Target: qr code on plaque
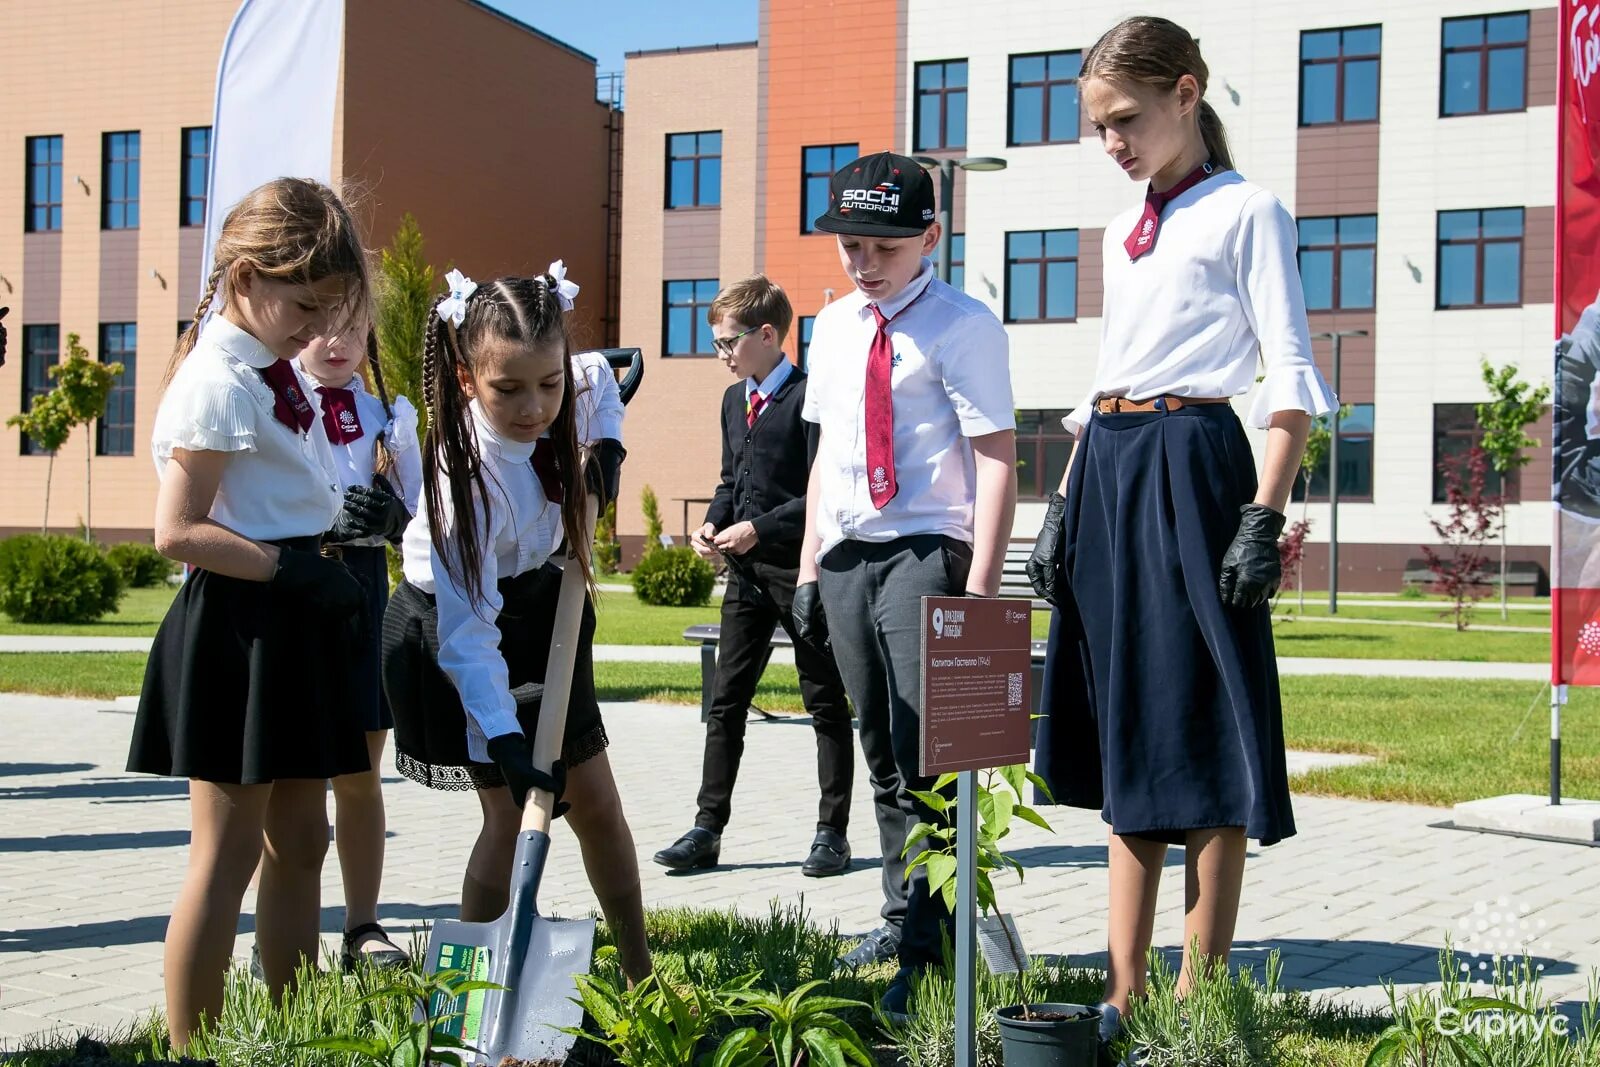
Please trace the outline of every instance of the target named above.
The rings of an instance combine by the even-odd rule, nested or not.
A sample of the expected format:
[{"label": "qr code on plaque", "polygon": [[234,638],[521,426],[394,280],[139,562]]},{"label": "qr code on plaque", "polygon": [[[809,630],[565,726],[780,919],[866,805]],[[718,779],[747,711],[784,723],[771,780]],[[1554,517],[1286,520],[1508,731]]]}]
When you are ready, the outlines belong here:
[{"label": "qr code on plaque", "polygon": [[1010,672],[1007,676],[1007,701],[1008,707],[1020,707],[1023,703],[1023,674],[1019,672]]}]

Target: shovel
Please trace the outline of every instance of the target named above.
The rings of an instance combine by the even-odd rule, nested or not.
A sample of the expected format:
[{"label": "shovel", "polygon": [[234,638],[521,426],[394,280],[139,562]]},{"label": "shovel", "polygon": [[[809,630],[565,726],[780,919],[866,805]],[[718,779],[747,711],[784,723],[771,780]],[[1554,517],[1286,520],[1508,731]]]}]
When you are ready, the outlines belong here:
[{"label": "shovel", "polygon": [[[555,797],[537,788],[528,793],[515,850],[508,910],[488,924],[443,919],[432,926],[426,953],[425,973],[454,969],[473,981],[486,981],[503,987],[435,997],[431,1009],[434,1017],[454,1015],[438,1027],[479,1051],[473,1061],[497,1066],[505,1056],[556,1067],[564,1062],[576,1039],[558,1029],[582,1025],[582,1006],[574,1000],[577,976],[590,971],[596,920],[554,920],[538,913],[537,894],[550,847],[549,833]],[[534,767],[548,772],[561,752],[586,589],[581,567],[568,564],[561,579],[550,652],[543,686],[518,687],[518,700],[539,699],[542,707],[532,749]],[[631,368],[622,385],[624,403],[634,393],[642,368],[642,355],[637,349],[605,352],[612,365]],[[582,538],[591,544],[599,502],[590,494]]]}]

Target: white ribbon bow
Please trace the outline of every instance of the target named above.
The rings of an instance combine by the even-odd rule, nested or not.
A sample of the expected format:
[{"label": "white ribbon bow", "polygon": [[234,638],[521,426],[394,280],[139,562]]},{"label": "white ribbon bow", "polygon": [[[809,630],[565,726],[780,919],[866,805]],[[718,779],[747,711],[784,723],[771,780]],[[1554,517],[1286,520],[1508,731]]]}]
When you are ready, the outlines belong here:
[{"label": "white ribbon bow", "polygon": [[563,260],[557,260],[551,264],[547,270],[548,279],[553,279],[555,283],[554,291],[563,311],[569,311],[573,309],[576,298],[580,291],[580,286],[574,282],[566,280],[566,270]]},{"label": "white ribbon bow", "polygon": [[453,269],[447,273],[446,280],[450,288],[449,296],[440,301],[436,310],[441,320],[447,321],[458,327],[464,322],[467,302],[479,286],[459,270]]}]

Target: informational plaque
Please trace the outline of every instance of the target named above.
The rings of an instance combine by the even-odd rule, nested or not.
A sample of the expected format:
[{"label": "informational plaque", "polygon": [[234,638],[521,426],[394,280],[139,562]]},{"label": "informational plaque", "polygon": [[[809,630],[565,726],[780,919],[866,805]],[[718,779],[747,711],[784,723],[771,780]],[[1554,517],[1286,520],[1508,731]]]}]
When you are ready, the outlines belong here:
[{"label": "informational plaque", "polygon": [[1031,677],[1031,600],[963,597],[922,597],[921,774],[930,775],[1027,763],[1030,753]]}]

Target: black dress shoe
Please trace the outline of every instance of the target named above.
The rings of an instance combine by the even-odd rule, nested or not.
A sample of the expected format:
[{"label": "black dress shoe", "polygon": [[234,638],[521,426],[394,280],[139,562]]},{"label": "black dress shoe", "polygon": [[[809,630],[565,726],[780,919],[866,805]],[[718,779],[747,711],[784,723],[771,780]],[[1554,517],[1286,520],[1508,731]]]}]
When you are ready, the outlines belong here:
[{"label": "black dress shoe", "polygon": [[802,874],[808,877],[824,877],[842,874],[851,867],[851,851],[847,839],[837,831],[830,828],[819,828],[808,857],[802,866]]},{"label": "black dress shoe", "polygon": [[656,853],[653,861],[664,867],[674,870],[707,869],[717,866],[720,853],[720,835],[704,828],[696,827],[681,837],[671,846]]}]

